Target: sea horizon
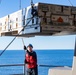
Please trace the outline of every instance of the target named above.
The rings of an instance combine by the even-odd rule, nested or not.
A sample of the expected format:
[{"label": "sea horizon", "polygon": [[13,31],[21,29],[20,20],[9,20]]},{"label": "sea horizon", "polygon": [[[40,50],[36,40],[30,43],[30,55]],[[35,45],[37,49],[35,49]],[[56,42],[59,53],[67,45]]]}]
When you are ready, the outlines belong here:
[{"label": "sea horizon", "polygon": [[[32,49],[35,50],[75,50],[73,49]],[[4,51],[11,50],[25,50],[23,49],[8,49]],[[1,52],[3,50],[1,49],[0,49]]]}]

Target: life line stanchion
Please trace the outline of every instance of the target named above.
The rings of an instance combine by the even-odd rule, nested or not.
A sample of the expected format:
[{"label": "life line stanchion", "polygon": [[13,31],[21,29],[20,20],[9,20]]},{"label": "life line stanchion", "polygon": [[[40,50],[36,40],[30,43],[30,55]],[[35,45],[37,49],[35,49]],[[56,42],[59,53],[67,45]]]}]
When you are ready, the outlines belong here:
[{"label": "life line stanchion", "polygon": [[[26,65],[24,61],[24,75],[26,74]],[[23,47],[25,45],[24,42],[23,37],[22,39]],[[25,54],[25,49],[24,51],[24,56]]]}]

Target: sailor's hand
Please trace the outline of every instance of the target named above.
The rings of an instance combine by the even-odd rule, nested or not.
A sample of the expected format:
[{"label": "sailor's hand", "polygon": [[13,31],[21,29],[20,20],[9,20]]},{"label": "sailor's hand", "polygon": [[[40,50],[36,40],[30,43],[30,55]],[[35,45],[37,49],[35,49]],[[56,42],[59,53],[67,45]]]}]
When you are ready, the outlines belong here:
[{"label": "sailor's hand", "polygon": [[26,46],[24,44],[24,50],[27,50]]}]

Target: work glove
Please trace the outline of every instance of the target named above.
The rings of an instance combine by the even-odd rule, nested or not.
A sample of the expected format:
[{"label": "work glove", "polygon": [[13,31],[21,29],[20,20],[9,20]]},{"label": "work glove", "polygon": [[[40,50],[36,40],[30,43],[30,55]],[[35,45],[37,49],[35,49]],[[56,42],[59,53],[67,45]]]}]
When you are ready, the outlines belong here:
[{"label": "work glove", "polygon": [[27,50],[26,46],[24,44],[24,50]]}]

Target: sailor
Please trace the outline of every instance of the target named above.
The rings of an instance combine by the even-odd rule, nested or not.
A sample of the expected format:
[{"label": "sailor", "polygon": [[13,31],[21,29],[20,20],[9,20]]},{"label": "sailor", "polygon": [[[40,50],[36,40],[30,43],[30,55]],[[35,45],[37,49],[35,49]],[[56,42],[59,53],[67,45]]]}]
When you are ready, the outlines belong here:
[{"label": "sailor", "polygon": [[32,6],[31,13],[33,17],[38,17],[38,12],[36,6],[35,8],[33,4]]},{"label": "sailor", "polygon": [[32,44],[29,44],[26,49],[26,46],[24,46],[25,51],[27,49],[25,56],[25,62],[27,69],[27,75],[38,75],[37,60],[37,55],[35,51],[33,51],[33,47]]}]

